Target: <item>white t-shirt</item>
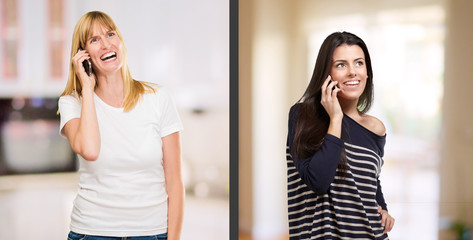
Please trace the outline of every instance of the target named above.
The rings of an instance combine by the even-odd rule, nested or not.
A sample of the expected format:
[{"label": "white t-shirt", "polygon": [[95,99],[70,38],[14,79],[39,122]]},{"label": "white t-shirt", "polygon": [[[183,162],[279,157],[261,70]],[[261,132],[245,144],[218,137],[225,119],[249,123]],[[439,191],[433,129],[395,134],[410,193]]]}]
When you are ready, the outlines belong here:
[{"label": "white t-shirt", "polygon": [[[122,108],[116,108],[107,104],[94,94],[94,100],[101,139],[101,146],[99,155],[96,161],[88,161],[77,155],[80,163],[79,172],[80,179],[78,193],[74,201],[71,219],[71,230],[80,234],[107,236],[141,236],[161,234],[167,232],[167,196],[163,166],[162,142],[160,138],[183,129],[176,107],[171,97],[164,87],[158,87],[156,93],[144,94],[133,110],[125,113]],[[60,97],[59,102],[60,117],[60,134],[64,136],[62,129],[67,122],[74,118],[80,118],[81,110],[81,102],[71,95]]]}]

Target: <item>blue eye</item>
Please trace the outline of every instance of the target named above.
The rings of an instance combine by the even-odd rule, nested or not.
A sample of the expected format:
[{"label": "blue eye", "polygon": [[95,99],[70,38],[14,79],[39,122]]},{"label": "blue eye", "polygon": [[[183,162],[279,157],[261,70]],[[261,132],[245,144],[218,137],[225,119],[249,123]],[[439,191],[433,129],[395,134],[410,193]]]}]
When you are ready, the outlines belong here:
[{"label": "blue eye", "polygon": [[90,43],[96,42],[97,40],[97,38],[91,38]]},{"label": "blue eye", "polygon": [[115,35],[115,33],[113,32],[111,32],[106,35],[109,37],[111,37]]}]

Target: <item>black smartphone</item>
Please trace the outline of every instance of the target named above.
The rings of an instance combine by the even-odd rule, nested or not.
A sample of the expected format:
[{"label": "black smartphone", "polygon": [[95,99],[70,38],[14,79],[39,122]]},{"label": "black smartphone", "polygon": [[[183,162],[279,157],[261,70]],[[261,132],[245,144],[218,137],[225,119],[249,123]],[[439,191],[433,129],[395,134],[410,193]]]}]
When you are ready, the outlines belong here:
[{"label": "black smartphone", "polygon": [[[88,59],[87,59],[82,62],[82,63],[86,73],[87,73],[87,74],[89,77],[92,73],[92,65],[90,60]],[[81,47],[80,50],[83,50]]]},{"label": "black smartphone", "polygon": [[[333,81],[333,79],[331,78],[328,83],[329,86]],[[332,89],[332,91],[336,89],[337,88],[336,84]]]}]

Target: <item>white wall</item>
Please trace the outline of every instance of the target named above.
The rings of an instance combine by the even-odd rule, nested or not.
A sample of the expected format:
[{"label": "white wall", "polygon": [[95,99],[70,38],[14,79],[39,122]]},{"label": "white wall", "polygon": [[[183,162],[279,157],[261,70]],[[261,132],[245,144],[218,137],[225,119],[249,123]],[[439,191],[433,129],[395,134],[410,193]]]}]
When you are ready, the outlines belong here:
[{"label": "white wall", "polygon": [[139,80],[155,82],[165,85],[173,89],[180,105],[189,108],[197,107],[228,108],[229,34],[228,26],[229,12],[228,1],[212,0],[205,0],[193,1],[189,0],[163,1],[144,0],[140,1],[112,0],[103,0],[99,1],[89,0],[77,2],[69,0],[69,10],[72,14],[70,28],[74,26],[76,21],[86,12],[94,10],[104,11],[113,18],[124,37],[128,53],[128,60],[133,77]]}]

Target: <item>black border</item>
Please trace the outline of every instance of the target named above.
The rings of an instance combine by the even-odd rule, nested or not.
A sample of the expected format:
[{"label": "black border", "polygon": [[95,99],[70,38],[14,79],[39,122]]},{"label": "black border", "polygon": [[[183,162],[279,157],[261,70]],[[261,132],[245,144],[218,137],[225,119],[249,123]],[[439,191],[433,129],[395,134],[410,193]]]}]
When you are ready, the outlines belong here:
[{"label": "black border", "polygon": [[238,63],[238,18],[239,11],[238,10],[238,0],[229,0],[229,58],[229,74],[230,116],[229,120],[230,124],[230,156],[229,161],[230,176],[229,207],[230,211],[229,215],[230,219],[229,218],[230,239],[238,240],[238,228],[239,224],[238,211],[238,170],[239,166],[238,161],[238,120],[239,116],[238,111],[238,95],[239,91],[238,78],[238,72],[239,68]]}]

